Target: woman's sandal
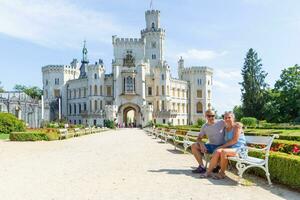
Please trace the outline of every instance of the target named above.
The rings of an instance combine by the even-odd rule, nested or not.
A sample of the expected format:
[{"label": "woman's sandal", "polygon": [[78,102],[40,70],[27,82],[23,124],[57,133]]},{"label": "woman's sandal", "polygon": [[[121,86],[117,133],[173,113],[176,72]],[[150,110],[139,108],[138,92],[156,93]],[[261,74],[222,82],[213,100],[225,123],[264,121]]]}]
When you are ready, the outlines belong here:
[{"label": "woman's sandal", "polygon": [[218,180],[223,179],[227,176],[224,174],[219,173],[215,175],[211,178]]},{"label": "woman's sandal", "polygon": [[212,176],[210,174],[204,173],[205,174],[200,174],[200,178],[202,179],[206,178],[210,178]]}]

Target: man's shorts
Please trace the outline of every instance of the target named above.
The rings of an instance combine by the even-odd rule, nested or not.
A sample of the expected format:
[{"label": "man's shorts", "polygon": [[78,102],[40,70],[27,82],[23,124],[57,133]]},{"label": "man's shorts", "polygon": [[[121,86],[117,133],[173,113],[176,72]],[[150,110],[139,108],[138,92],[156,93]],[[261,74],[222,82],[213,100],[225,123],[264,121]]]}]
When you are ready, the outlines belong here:
[{"label": "man's shorts", "polygon": [[207,150],[207,152],[211,154],[220,146],[222,145],[215,145],[207,143],[206,142],[205,146]]}]

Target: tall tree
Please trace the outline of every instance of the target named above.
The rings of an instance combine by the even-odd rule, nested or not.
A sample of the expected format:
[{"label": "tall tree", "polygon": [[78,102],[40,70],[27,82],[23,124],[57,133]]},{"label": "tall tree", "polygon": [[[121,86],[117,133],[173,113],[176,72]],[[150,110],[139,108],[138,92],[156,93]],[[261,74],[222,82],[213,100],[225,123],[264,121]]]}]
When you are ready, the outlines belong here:
[{"label": "tall tree", "polygon": [[290,122],[294,121],[297,117],[300,117],[300,66],[296,64],[295,66],[287,68],[283,70],[280,76],[280,79],[276,81],[273,91],[278,94],[279,94],[275,100],[278,106],[278,109],[280,113],[281,118],[281,122]]},{"label": "tall tree", "polygon": [[2,85],[1,87],[1,80],[0,82],[0,92],[4,92],[5,91],[3,87]]},{"label": "tall tree", "polygon": [[23,85],[15,85],[14,89],[18,91],[21,91],[25,93],[31,97],[34,98],[41,99],[42,93],[43,95],[43,90],[35,86],[31,87],[27,87]]},{"label": "tall tree", "polygon": [[267,74],[262,68],[261,60],[256,53],[251,47],[247,53],[242,71],[243,82],[240,83],[242,87],[241,89],[242,95],[242,109],[244,116],[253,117],[259,119],[263,119],[263,110],[265,102],[265,98],[264,98],[266,91],[267,84],[265,82],[265,78]]}]

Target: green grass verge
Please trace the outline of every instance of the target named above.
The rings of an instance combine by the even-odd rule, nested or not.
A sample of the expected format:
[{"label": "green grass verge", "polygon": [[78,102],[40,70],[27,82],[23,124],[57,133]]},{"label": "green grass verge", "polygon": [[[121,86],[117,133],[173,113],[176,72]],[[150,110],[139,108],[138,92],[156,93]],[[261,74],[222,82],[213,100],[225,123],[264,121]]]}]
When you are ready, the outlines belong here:
[{"label": "green grass verge", "polygon": [[4,140],[9,139],[9,134],[4,134],[0,133],[0,140]]}]

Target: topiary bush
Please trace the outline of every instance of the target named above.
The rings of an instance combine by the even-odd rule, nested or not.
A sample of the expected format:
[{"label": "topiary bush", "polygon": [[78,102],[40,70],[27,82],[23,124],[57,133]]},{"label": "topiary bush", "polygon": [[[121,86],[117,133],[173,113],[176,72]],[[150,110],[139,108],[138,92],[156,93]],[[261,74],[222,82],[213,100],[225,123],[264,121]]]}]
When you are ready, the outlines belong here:
[{"label": "topiary bush", "polygon": [[25,129],[26,127],[24,122],[18,119],[13,115],[10,113],[0,113],[0,133],[3,133],[8,134],[12,132],[16,132],[25,131]]},{"label": "topiary bush", "polygon": [[244,117],[242,118],[241,118],[240,122],[244,124],[245,127],[256,127],[257,125],[257,119],[253,117]]}]

